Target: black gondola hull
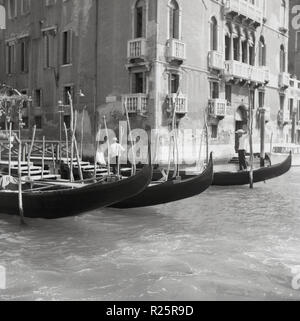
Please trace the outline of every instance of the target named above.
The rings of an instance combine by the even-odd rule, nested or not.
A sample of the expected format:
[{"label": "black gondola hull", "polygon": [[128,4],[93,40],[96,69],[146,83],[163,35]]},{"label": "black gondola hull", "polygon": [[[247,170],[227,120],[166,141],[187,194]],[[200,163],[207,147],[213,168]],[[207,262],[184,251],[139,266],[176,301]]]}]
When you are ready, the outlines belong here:
[{"label": "black gondola hull", "polygon": [[201,175],[195,177],[184,180],[178,181],[168,181],[164,183],[155,184],[150,186],[141,193],[136,196],[119,203],[114,204],[112,207],[121,209],[147,207],[159,205],[177,201],[193,197],[198,195],[202,193],[210,187],[212,183],[213,177],[213,167],[212,154],[210,160],[208,167]]},{"label": "black gondola hull", "polygon": [[[38,192],[30,191],[22,192],[23,200],[24,216],[28,218],[37,218],[54,219],[78,215],[85,212],[109,206],[117,202],[121,201],[138,194],[144,190],[150,183],[152,175],[152,166],[147,166],[135,176],[119,181],[111,183],[105,183],[101,182],[85,185],[81,187],[72,189],[68,188],[59,190],[57,186],[55,190]],[[18,196],[18,192],[0,191],[0,213],[15,215],[19,215]]]},{"label": "black gondola hull", "polygon": [[[290,170],[292,163],[292,155],[290,154],[288,158],[284,162],[268,167],[261,168],[253,171],[253,182],[256,183],[263,182],[280,176],[285,174]],[[250,175],[249,171],[242,171],[238,172],[218,172],[214,173],[213,186],[234,186],[245,185],[250,184]]]}]

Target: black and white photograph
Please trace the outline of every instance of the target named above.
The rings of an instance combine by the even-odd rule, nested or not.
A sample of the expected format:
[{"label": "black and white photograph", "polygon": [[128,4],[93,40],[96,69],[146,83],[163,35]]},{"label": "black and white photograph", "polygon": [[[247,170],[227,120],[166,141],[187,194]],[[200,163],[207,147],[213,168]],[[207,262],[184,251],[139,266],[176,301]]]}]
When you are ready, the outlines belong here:
[{"label": "black and white photograph", "polygon": [[[106,318],[122,320],[162,317],[166,320],[200,318],[199,312],[191,302],[300,301],[300,0],[0,0],[0,302],[39,301],[93,301],[106,303],[106,308],[98,311]],[[142,302],[153,305],[141,307]]]}]

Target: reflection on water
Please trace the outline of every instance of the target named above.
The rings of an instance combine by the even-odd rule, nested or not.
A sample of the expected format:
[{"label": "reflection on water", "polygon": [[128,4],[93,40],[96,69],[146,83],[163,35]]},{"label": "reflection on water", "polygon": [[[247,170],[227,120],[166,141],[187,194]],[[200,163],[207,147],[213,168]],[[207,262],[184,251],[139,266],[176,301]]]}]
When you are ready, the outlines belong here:
[{"label": "reflection on water", "polygon": [[214,187],[198,197],[180,202],[152,208],[123,211],[109,209],[89,213],[80,217],[55,221],[29,220],[29,226],[23,230],[18,224],[18,219],[1,215],[0,224],[0,265],[5,266],[7,270],[7,291],[0,290],[0,300],[196,300],[247,299],[272,300],[285,299],[300,300],[300,292],[292,289],[292,279],[300,270],[300,196],[300,169],[293,169],[288,175],[266,183],[258,184],[252,192],[246,187],[227,189]]}]

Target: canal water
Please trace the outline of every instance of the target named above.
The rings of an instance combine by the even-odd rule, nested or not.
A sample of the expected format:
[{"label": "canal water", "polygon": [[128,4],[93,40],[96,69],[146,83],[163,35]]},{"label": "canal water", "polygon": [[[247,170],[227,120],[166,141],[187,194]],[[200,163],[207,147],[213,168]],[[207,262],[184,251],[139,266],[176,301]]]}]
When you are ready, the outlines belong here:
[{"label": "canal water", "polygon": [[6,269],[6,290],[0,290],[0,300],[267,300],[300,300],[297,281],[300,274],[300,169],[295,168],[285,176],[268,182],[259,184],[251,192],[248,187],[226,188],[213,187],[198,197],[176,203],[151,208],[122,211],[109,209],[91,212],[79,217],[54,221],[28,220],[28,227],[24,229],[18,225],[18,219],[0,215],[0,265]]}]

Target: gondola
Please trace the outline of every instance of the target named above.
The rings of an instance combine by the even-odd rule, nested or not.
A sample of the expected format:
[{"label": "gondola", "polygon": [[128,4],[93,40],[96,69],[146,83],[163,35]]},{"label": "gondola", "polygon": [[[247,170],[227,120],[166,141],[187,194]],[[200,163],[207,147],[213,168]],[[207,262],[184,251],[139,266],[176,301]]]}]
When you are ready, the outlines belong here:
[{"label": "gondola", "polygon": [[[24,216],[28,218],[34,218],[55,219],[78,215],[84,212],[108,206],[131,197],[143,191],[150,183],[152,175],[152,166],[145,166],[144,169],[134,176],[113,182],[106,182],[102,180],[97,182],[83,185],[79,184],[75,187],[61,186],[52,186],[33,189],[24,190],[22,194],[24,211]],[[0,191],[0,213],[11,215],[19,215],[18,200],[18,191]]]},{"label": "gondola", "polygon": [[[279,164],[273,165],[274,166],[260,168],[253,171],[253,182],[256,183],[261,182],[275,178],[280,176],[286,173],[290,170],[292,163],[292,154],[290,154],[285,161]],[[211,185],[218,186],[233,186],[250,184],[250,175],[249,171],[242,171],[238,172],[216,172],[214,175],[213,184]]]},{"label": "gondola", "polygon": [[212,154],[211,154],[209,163],[205,171],[201,174],[192,178],[183,180],[170,180],[164,183],[160,182],[152,182],[149,187],[139,194],[122,202],[116,203],[110,207],[121,209],[134,208],[147,207],[154,206],[177,201],[189,198],[200,194],[206,190],[211,186],[213,178],[213,163]]}]

